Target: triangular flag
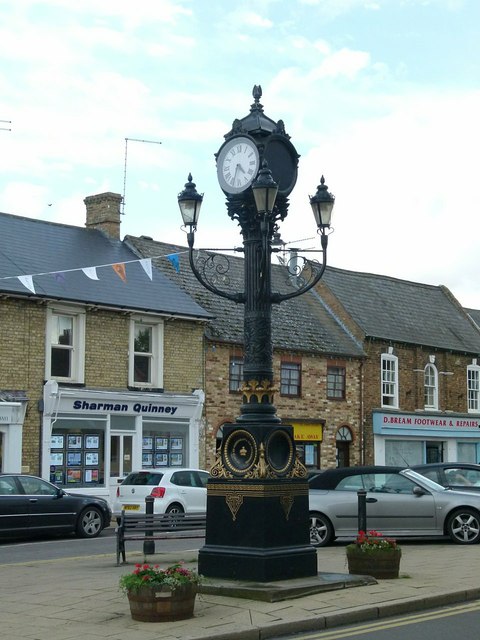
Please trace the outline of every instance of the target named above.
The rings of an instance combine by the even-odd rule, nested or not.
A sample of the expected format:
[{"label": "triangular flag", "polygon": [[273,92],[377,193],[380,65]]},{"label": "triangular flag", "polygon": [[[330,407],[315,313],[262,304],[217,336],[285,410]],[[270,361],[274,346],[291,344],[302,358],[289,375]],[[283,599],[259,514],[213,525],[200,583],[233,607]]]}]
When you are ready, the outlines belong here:
[{"label": "triangular flag", "polygon": [[152,263],[150,258],[146,258],[148,259],[143,259],[139,261],[141,265],[148,277],[152,280]]},{"label": "triangular flag", "polygon": [[19,281],[28,289],[34,294],[36,293],[34,288],[33,279],[31,275],[20,275],[22,276],[18,276]]},{"label": "triangular flag", "polygon": [[97,280],[99,279],[97,275],[96,268],[97,267],[85,267],[87,268],[82,268],[83,273],[89,278],[93,280]]},{"label": "triangular flag", "polygon": [[167,258],[171,263],[175,269],[178,274],[180,270],[179,258],[178,254],[171,254],[166,256]]},{"label": "triangular flag", "polygon": [[123,281],[126,282],[126,271],[125,264],[123,263],[112,264],[112,268]]},{"label": "triangular flag", "polygon": [[53,273],[54,280],[58,283],[63,285],[64,284],[66,283],[66,279],[64,273],[60,272],[57,272]]}]

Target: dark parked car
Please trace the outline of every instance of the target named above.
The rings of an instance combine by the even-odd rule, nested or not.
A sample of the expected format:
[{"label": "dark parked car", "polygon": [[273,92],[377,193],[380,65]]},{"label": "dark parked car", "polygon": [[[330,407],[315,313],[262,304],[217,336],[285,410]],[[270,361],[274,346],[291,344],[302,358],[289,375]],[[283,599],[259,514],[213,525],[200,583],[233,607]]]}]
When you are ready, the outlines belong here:
[{"label": "dark parked car", "polygon": [[358,491],[363,488],[366,492],[367,528],[376,530],[386,536],[395,537],[407,536],[414,537],[448,536],[457,544],[472,544],[480,542],[480,492],[453,491],[440,485],[412,470],[399,467],[365,466],[323,470],[309,479],[310,538],[313,545],[320,547],[330,543],[338,536],[355,537],[358,529]]},{"label": "dark parked car", "polygon": [[110,523],[112,514],[108,502],[104,499],[86,495],[70,494],[58,487],[38,477],[29,475],[2,473],[0,477],[0,537],[29,536],[41,534],[61,534],[73,532],[79,537],[94,538]]},{"label": "dark parked car", "polygon": [[446,463],[432,463],[412,466],[411,468],[441,485],[456,490],[480,491],[480,465],[471,463],[451,462]]}]

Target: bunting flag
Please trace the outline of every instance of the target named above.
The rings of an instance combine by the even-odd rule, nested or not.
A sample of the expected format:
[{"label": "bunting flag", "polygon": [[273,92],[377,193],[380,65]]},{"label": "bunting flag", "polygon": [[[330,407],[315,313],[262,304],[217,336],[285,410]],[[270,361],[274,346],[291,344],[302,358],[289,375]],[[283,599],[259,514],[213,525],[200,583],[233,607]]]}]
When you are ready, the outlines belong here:
[{"label": "bunting flag", "polygon": [[81,269],[84,274],[90,279],[95,280],[99,280],[96,269],[96,267],[92,266],[94,267],[86,267]]},{"label": "bunting flag", "polygon": [[112,268],[123,281],[126,282],[126,270],[125,263],[115,263],[117,264],[112,264]]},{"label": "bunting flag", "polygon": [[34,294],[36,293],[34,288],[33,279],[31,275],[20,275],[22,276],[18,276],[19,281],[28,289]]},{"label": "bunting flag", "polygon": [[139,261],[142,267],[149,278],[151,280],[153,279],[152,268],[152,262],[150,258],[146,258],[148,259],[143,259]]},{"label": "bunting flag", "polygon": [[167,258],[175,269],[178,274],[180,270],[180,268],[179,258],[178,254],[171,254],[166,256]]},{"label": "bunting flag", "polygon": [[[63,285],[67,283],[66,273],[82,271],[90,280],[100,280],[96,270],[101,268],[112,267],[118,276],[125,282],[127,281],[126,274],[126,264],[139,263],[150,280],[153,280],[152,260],[166,257],[178,273],[180,269],[179,254],[188,252],[187,251],[171,254],[165,254],[142,259],[138,259],[117,263],[102,264],[93,266],[73,268],[60,271],[42,272],[26,275],[0,276],[0,281],[6,280],[17,279],[30,291],[34,294],[36,293],[33,281],[33,277],[48,276],[54,277],[55,281]],[[214,249],[203,249],[213,251]]]}]

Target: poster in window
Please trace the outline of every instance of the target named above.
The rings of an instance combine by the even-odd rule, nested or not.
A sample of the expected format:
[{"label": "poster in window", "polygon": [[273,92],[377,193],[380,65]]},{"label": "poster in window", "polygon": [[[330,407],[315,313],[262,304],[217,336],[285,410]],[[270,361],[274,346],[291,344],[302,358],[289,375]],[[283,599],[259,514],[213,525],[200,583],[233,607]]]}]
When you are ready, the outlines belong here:
[{"label": "poster in window", "polygon": [[98,466],[99,462],[99,456],[98,452],[86,452],[85,455],[85,465],[88,466]]},{"label": "poster in window", "polygon": [[153,437],[143,437],[142,442],[142,449],[145,450],[149,450],[153,449]]},{"label": "poster in window", "polygon": [[99,447],[99,436],[97,435],[85,435],[85,448],[88,449],[98,449]]},{"label": "poster in window", "polygon": [[170,462],[171,466],[182,466],[183,462],[183,454],[179,453],[174,453],[170,454]]},{"label": "poster in window", "polygon": [[170,443],[171,447],[171,450],[182,450],[183,448],[183,438],[179,437],[172,437]]},{"label": "poster in window", "polygon": [[151,453],[143,453],[142,456],[142,466],[145,467],[152,467],[153,459],[153,454]]},{"label": "poster in window", "polygon": [[67,466],[79,466],[81,463],[81,452],[68,452],[67,455]]},{"label": "poster in window", "polygon": [[55,466],[62,466],[63,464],[64,456],[63,452],[57,452],[51,451],[50,454],[50,465]]},{"label": "poster in window", "polygon": [[56,434],[51,436],[51,441],[50,448],[53,449],[63,449],[64,445],[64,437],[65,436]]},{"label": "poster in window", "polygon": [[67,469],[67,484],[70,484],[81,483],[82,470],[78,469]]},{"label": "poster in window", "polygon": [[155,440],[155,446],[156,450],[167,450],[168,448],[168,438],[164,437],[156,437]]},{"label": "poster in window", "polygon": [[85,483],[98,483],[99,473],[98,469],[89,469],[85,470]]},{"label": "poster in window", "polygon": [[56,469],[55,471],[50,474],[50,481],[54,483],[54,484],[58,484],[60,485],[64,484],[64,471],[61,469]]},{"label": "poster in window", "polygon": [[68,449],[81,449],[82,447],[82,435],[73,434],[69,434],[68,437]]},{"label": "poster in window", "polygon": [[161,466],[168,466],[168,454],[166,453],[156,453],[155,456],[155,465],[156,467]]}]

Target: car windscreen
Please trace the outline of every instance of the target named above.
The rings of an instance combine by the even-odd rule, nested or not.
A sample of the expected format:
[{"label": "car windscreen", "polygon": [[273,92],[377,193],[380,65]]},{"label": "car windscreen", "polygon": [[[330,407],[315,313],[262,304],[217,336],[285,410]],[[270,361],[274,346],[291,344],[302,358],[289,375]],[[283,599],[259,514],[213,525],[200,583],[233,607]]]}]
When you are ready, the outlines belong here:
[{"label": "car windscreen", "polygon": [[148,486],[149,485],[155,486],[159,484],[163,476],[163,473],[153,472],[136,472],[128,475],[122,483],[124,485]]},{"label": "car windscreen", "polygon": [[411,469],[406,469],[399,472],[402,474],[417,482],[422,486],[429,489],[436,491],[447,491],[447,489],[441,485],[427,477]]}]

